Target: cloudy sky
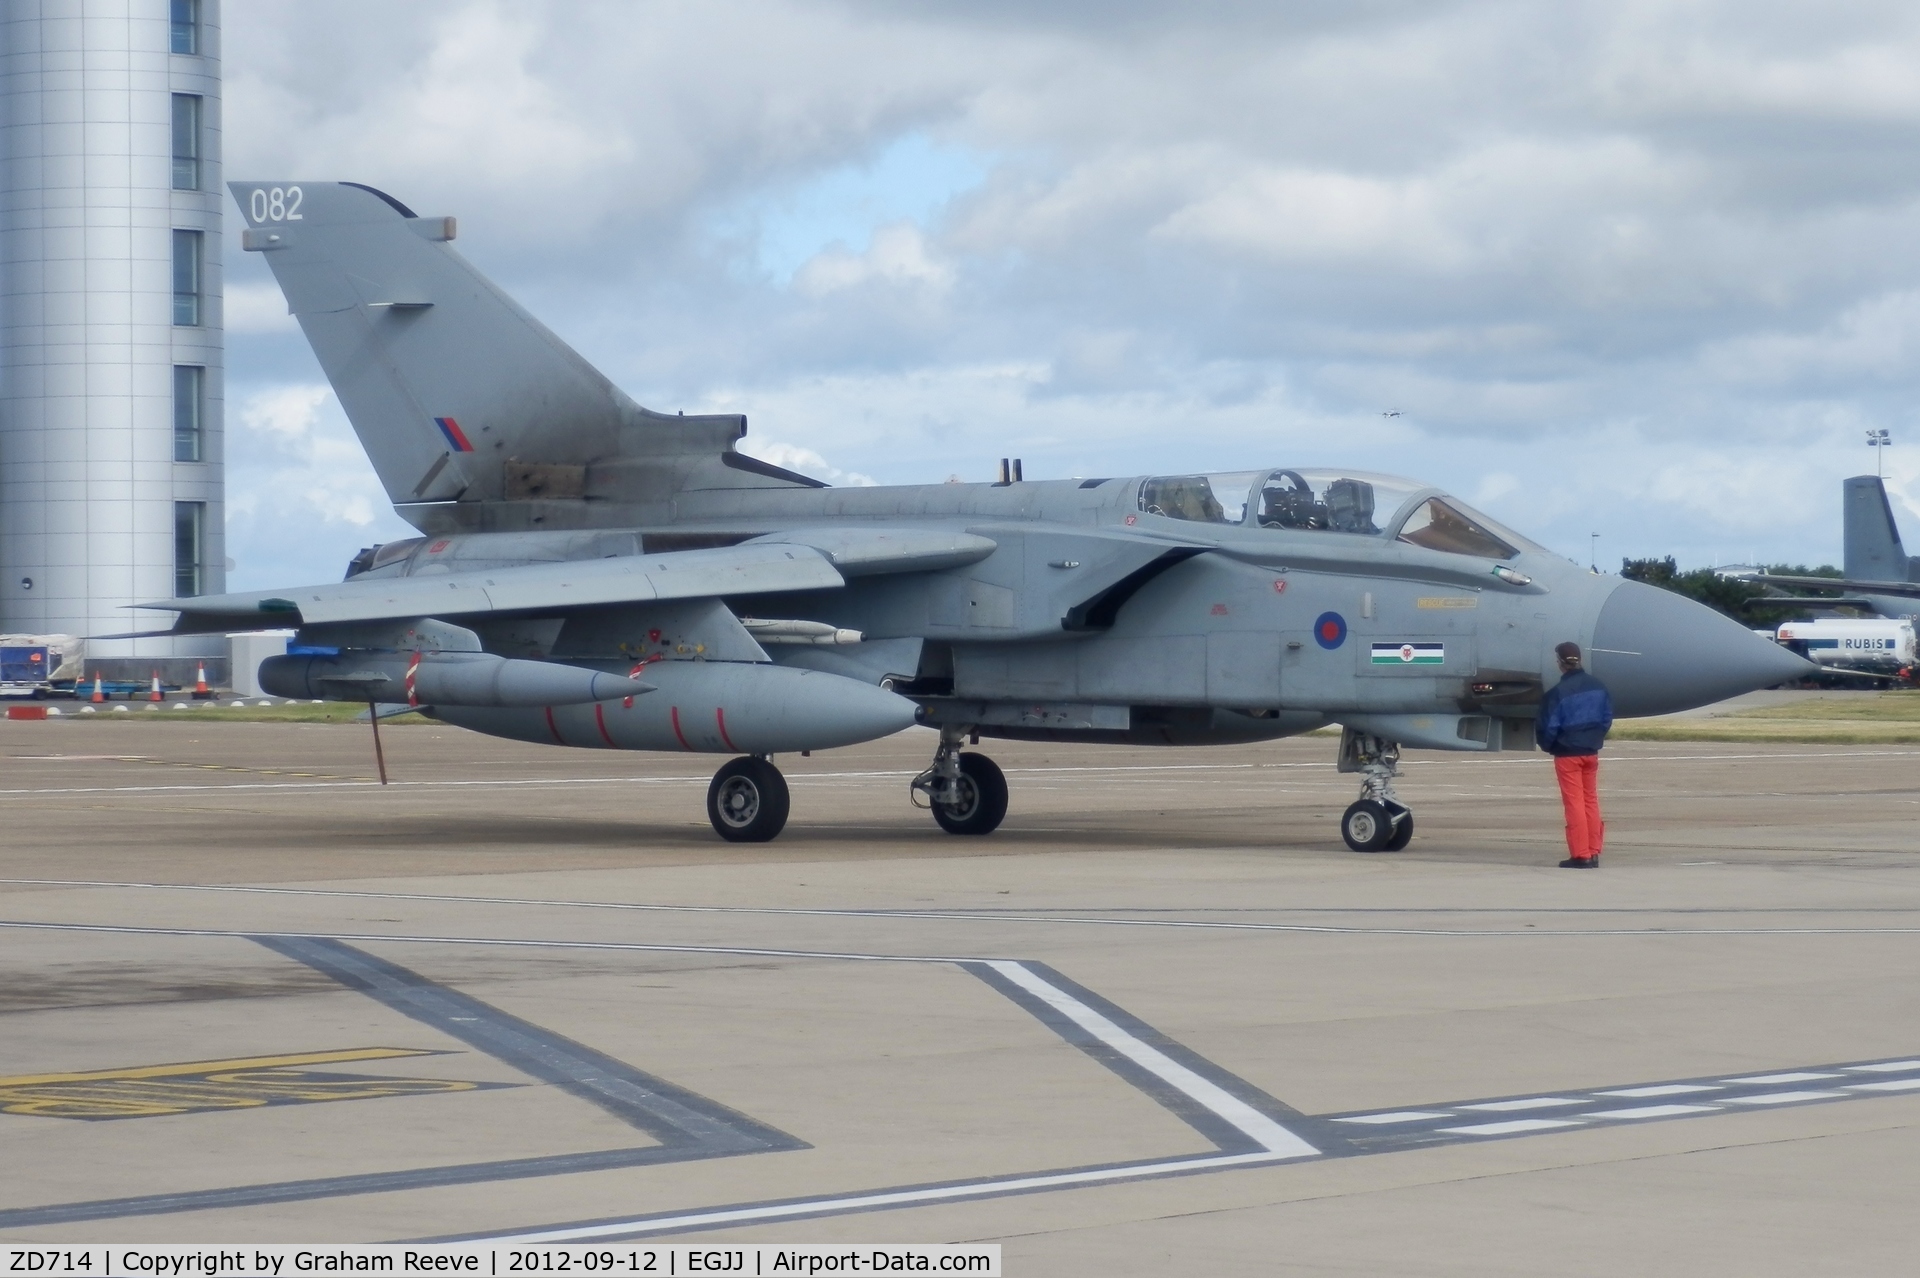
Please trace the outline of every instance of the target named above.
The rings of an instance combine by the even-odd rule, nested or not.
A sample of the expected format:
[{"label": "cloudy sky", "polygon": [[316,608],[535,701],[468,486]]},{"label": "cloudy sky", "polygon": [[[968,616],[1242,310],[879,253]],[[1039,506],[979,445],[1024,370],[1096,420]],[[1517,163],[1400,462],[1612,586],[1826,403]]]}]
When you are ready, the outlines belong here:
[{"label": "cloudy sky", "polygon": [[[1874,469],[1864,431],[1891,428],[1886,466],[1910,545],[1920,542],[1920,8],[1908,3],[1350,1],[1014,3],[444,0],[432,5],[251,0],[226,6],[226,162],[230,179],[346,179],[378,185],[425,214],[457,214],[461,251],[648,407],[749,414],[748,450],[839,483],[988,479],[999,456],[1023,456],[1028,478],[1285,465],[1350,465],[1429,478],[1571,557],[1676,554],[1684,564],[1837,558],[1840,478]],[[337,578],[355,548],[409,533],[391,512],[262,263],[234,250],[229,263],[230,579],[235,589]]]}]

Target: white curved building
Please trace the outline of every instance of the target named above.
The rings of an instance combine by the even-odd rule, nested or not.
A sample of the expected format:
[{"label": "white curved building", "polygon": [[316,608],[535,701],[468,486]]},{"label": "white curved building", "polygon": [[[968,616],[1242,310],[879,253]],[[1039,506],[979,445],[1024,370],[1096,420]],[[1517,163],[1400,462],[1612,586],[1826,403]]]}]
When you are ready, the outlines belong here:
[{"label": "white curved building", "polygon": [[[132,602],[222,590],[224,583],[222,390],[219,0],[0,0],[0,388],[0,630],[88,635],[152,627],[153,615],[128,612]],[[218,640],[95,643],[91,658],[127,658],[143,677],[150,658],[224,650]]]}]

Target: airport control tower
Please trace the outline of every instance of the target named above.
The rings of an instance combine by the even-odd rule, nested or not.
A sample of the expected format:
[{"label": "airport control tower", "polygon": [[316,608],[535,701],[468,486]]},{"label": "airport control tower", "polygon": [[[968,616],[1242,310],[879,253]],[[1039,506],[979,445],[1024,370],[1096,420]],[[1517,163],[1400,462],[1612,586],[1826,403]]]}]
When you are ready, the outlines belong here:
[{"label": "airport control tower", "polygon": [[[0,631],[99,635],[164,625],[166,614],[132,613],[130,602],[220,591],[224,586],[221,277],[220,0],[0,0],[0,428]],[[149,666],[164,666],[172,679],[183,664],[155,659],[224,651],[215,639],[96,642],[89,651],[144,678]]]}]

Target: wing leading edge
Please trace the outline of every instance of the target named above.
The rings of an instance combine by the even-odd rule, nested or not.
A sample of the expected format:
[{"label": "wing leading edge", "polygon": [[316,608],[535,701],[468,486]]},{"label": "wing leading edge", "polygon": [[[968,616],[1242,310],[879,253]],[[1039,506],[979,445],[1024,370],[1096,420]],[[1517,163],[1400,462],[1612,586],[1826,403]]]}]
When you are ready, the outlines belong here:
[{"label": "wing leading edge", "polygon": [[616,604],[841,588],[846,580],[820,550],[796,544],[746,544],[733,547],[397,578],[365,579],[291,589],[162,600],[136,606],[182,614],[174,633],[191,633],[202,619],[218,629],[274,629],[308,624],[520,612]]}]

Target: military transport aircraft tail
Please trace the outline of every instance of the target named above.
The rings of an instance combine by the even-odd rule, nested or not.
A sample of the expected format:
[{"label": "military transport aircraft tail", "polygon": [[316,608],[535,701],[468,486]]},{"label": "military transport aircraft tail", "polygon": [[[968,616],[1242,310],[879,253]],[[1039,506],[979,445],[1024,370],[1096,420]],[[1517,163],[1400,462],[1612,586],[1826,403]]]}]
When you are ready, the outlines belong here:
[{"label": "military transport aircraft tail", "polygon": [[451,248],[456,226],[452,217],[420,217],[393,197],[358,183],[279,181],[229,184],[247,223],[242,247],[263,254],[398,511],[425,532],[632,523],[645,507],[683,489],[816,483],[731,451],[747,427],[742,415],[673,416],[643,409]]},{"label": "military transport aircraft tail", "polygon": [[1844,484],[1844,569],[1846,577],[1853,580],[1901,582],[1920,579],[1911,576],[1913,562],[1906,553],[1881,479],[1876,476],[1860,476],[1847,479]]}]

